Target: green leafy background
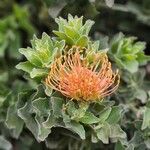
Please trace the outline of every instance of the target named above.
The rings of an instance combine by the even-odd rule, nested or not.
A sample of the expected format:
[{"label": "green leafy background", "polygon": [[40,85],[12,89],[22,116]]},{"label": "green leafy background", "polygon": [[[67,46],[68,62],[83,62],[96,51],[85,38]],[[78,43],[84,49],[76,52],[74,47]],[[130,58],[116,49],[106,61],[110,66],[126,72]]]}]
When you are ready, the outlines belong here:
[{"label": "green leafy background", "polygon": [[[44,150],[48,149],[77,150],[97,150],[101,149],[112,150],[145,150],[150,149],[150,73],[149,56],[150,40],[149,36],[150,32],[150,0],[115,0],[55,0],[24,0],[16,1],[2,0],[0,3],[0,149],[5,150],[17,149],[26,150]],[[51,62],[56,56],[61,54],[66,42],[69,46],[73,44],[84,46],[97,51],[99,49],[108,51],[109,60],[113,63],[113,68],[118,68],[121,76],[121,80],[119,88],[115,94],[100,103],[92,104],[89,106],[70,101],[64,100],[63,96],[56,92],[50,97],[44,93],[51,94],[51,89],[47,88],[40,82],[42,78],[46,76]],[[79,30],[80,25],[78,24],[73,30],[69,25],[65,23],[62,29],[58,30],[59,20],[54,18],[60,16],[66,19],[69,13],[73,15],[83,16],[83,22],[86,30]],[[48,58],[43,62],[42,57],[46,52]],[[49,38],[55,34],[57,39]],[[95,20],[90,22],[88,19]]]}]

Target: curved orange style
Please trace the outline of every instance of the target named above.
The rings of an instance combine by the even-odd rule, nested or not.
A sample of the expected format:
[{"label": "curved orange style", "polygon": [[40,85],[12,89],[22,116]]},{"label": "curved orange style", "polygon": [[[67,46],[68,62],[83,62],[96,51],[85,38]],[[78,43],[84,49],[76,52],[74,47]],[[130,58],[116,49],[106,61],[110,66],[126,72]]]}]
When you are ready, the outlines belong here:
[{"label": "curved orange style", "polygon": [[[105,53],[100,54],[99,61],[94,61],[91,63],[88,62],[86,58],[81,58],[81,55],[79,51],[77,51],[74,53],[72,52],[66,55],[64,55],[59,58],[58,58],[52,63],[50,71],[45,81],[46,81],[46,85],[50,86],[53,89],[60,92],[67,97],[80,101],[92,101],[99,100],[106,96],[110,95],[112,93],[116,90],[119,84],[120,78],[120,77],[118,73],[119,72],[113,73],[111,66],[111,64],[108,60],[106,53],[104,54]],[[97,58],[97,55],[95,54],[94,58]]]}]

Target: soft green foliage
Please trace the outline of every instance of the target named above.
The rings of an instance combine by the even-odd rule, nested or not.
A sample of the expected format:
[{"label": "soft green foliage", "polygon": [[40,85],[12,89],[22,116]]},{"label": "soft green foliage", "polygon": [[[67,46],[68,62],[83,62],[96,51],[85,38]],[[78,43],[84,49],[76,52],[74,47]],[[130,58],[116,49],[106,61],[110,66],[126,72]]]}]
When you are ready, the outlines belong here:
[{"label": "soft green foliage", "polygon": [[143,50],[145,49],[145,42],[138,42],[134,41],[137,39],[134,37],[126,37],[121,33],[114,37],[110,43],[110,49],[109,54],[110,52],[110,57],[112,57],[112,60],[116,62],[116,63],[120,68],[125,69],[132,73],[134,73],[138,71],[138,67],[141,65],[145,65],[150,59],[150,57],[145,55]]},{"label": "soft green foliage", "polygon": [[[44,141],[48,136],[51,132],[51,127],[62,127],[70,130],[77,134],[81,139],[86,139],[86,133],[83,124],[92,128],[88,131],[93,131],[93,135],[96,140],[95,142],[99,140],[103,141],[104,143],[108,143],[108,139],[110,138],[116,141],[120,138],[125,139],[127,135],[122,130],[118,124],[117,124],[120,118],[121,112],[121,107],[115,106],[111,108],[106,105],[102,103],[99,104],[95,107],[104,107],[93,114],[91,111],[96,109],[92,107],[92,110],[88,110],[88,105],[85,103],[78,104],[72,101],[66,101],[62,98],[56,93],[49,98],[44,93],[44,89],[41,84],[33,96],[33,91],[21,92],[18,98],[18,101],[13,109],[9,107],[8,112],[8,116],[6,122],[7,124],[11,124],[10,128],[13,124],[14,121],[17,126],[17,121],[14,115],[14,118],[12,113],[18,112],[18,115],[22,120],[20,120],[20,126],[22,121],[23,120],[26,126],[32,133],[38,141]],[[109,134],[104,132],[109,130]],[[14,111],[11,113],[11,109]],[[17,130],[19,130],[16,125]],[[8,118],[11,117],[11,120]],[[100,136],[102,133],[102,137]]]},{"label": "soft green foliage", "polygon": [[69,13],[68,18],[68,22],[67,20],[60,17],[61,18],[56,18],[55,20],[58,25],[58,31],[53,31],[55,35],[56,35],[60,38],[58,39],[65,40],[66,42],[66,44],[71,45],[75,45],[83,47],[86,47],[88,45],[89,39],[88,35],[91,28],[94,23],[93,21],[89,20],[86,21],[84,25],[83,22],[83,17],[78,18],[76,15],[74,18]]},{"label": "soft green foliage", "polygon": [[12,148],[12,144],[8,141],[2,136],[0,136],[0,148],[6,150],[11,150]]},{"label": "soft green foliage", "polygon": [[[13,149],[24,150],[61,149],[59,150],[97,150],[101,149],[130,150],[145,150],[150,149],[150,101],[150,89],[149,66],[147,63],[150,57],[143,53],[149,54],[150,10],[150,4],[149,0],[131,0],[123,1],[119,0],[115,2],[112,0],[56,0],[45,0],[36,2],[34,0],[16,1],[5,0],[0,2],[0,84],[0,149],[5,150],[9,150]],[[42,84],[47,74],[54,59],[64,53],[64,49],[73,45],[89,48],[87,55],[89,62],[93,61],[93,54],[99,52],[103,52],[108,50],[109,58],[114,68],[118,68],[121,78],[119,88],[115,94],[107,98],[102,101],[89,104],[72,101]],[[31,46],[29,42],[33,35],[36,34],[31,41]],[[119,34],[113,35],[119,31],[124,32]],[[15,68],[16,64],[18,69],[22,70],[21,72]],[[51,34],[53,29],[55,29],[53,35]],[[147,42],[139,42],[140,40]],[[56,19],[56,16],[61,16]],[[89,20],[94,18],[94,21]],[[19,49],[21,47],[28,47]]]},{"label": "soft green foliage", "polygon": [[14,5],[12,14],[2,18],[0,21],[0,57],[4,57],[5,52],[8,48],[10,57],[18,58],[20,56],[18,52],[19,47],[20,49],[21,43],[21,35],[19,31],[19,29],[27,30],[29,37],[35,33],[35,29],[31,24],[29,21],[29,15],[26,8],[21,8],[17,5]]},{"label": "soft green foliage", "polygon": [[[141,70],[137,70],[139,71],[133,74],[132,74],[128,72],[124,71],[120,74],[124,74],[124,77],[122,77],[123,83],[120,84],[120,87],[118,91],[119,93],[118,95],[122,100],[127,98],[129,102],[130,101],[131,101],[135,99],[136,99],[140,100],[143,104],[147,102],[148,97],[147,93],[149,89],[150,82],[149,81],[145,79],[146,73],[144,69],[139,69]],[[124,84],[128,85],[126,86],[128,87],[124,88]]]},{"label": "soft green foliage", "polygon": [[38,39],[35,35],[34,37],[32,41],[31,40],[32,47],[22,48],[18,51],[26,57],[27,60],[28,61],[19,63],[16,67],[18,69],[20,69],[28,73],[29,73],[31,78],[43,77],[43,76],[47,75],[49,70],[50,64],[54,59],[56,57],[60,55],[61,55],[63,47],[65,46],[65,42],[64,41],[60,41],[60,42],[52,40],[46,33],[43,33],[41,39]]}]

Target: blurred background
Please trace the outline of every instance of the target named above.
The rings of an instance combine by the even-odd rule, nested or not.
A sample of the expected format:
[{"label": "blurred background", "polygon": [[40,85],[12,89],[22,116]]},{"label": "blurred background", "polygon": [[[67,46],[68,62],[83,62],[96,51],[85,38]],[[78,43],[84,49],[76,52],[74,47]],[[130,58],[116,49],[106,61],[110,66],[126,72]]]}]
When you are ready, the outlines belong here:
[{"label": "blurred background", "polygon": [[99,39],[100,36],[108,36],[110,37],[117,33],[121,31],[127,35],[137,36],[139,40],[147,42],[146,54],[150,54],[148,50],[150,46],[150,37],[149,39],[150,31],[150,0],[115,0],[114,4],[112,0],[60,0],[1,0],[0,3],[0,56],[4,55],[6,51],[10,51],[10,55],[19,58],[18,51],[18,47],[26,47],[28,44],[34,33],[35,34],[40,36],[43,31],[51,35],[51,31],[56,28],[56,24],[53,19],[58,16],[67,17],[68,13],[79,16],[83,15],[85,19],[91,19],[95,21],[95,25],[92,29],[91,36],[96,39]]},{"label": "blurred background", "polygon": [[[0,134],[4,134],[7,138],[8,135],[8,129],[1,122],[3,122],[6,115],[6,109],[7,105],[3,105],[3,107],[1,107],[6,95],[7,95],[12,88],[14,93],[18,93],[23,88],[29,88],[21,82],[25,80],[21,73],[15,68],[16,64],[24,59],[18,51],[19,48],[24,47],[30,46],[30,41],[35,33],[39,37],[41,37],[42,33],[45,32],[52,36],[52,31],[58,27],[54,21],[56,17],[61,16],[67,19],[68,13],[79,16],[84,16],[84,20],[90,19],[95,21],[95,23],[90,34],[91,37],[95,40],[103,40],[101,47],[107,48],[107,41],[113,37],[116,33],[121,32],[128,36],[136,36],[137,40],[144,41],[147,43],[145,51],[146,55],[150,55],[150,12],[150,0],[83,0],[0,0]],[[33,143],[33,149],[46,149],[44,143],[39,145],[29,132],[25,130],[21,137],[17,142],[13,139],[9,139],[13,145],[15,150],[16,145],[26,144],[28,146],[21,146],[23,147],[27,147]],[[4,138],[0,136],[0,149],[9,149],[9,144]],[[10,101],[9,97],[9,103],[15,103],[15,100]],[[17,99],[14,95],[10,99]],[[149,73],[150,75],[150,67],[147,67]],[[14,136],[17,138],[17,135]],[[16,132],[13,134],[17,134]]]}]

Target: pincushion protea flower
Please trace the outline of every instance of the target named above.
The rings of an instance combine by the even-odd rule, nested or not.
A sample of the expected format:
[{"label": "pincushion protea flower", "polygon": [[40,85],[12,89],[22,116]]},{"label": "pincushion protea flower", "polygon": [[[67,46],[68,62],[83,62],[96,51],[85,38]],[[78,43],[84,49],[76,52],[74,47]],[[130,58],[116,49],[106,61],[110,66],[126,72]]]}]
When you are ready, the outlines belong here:
[{"label": "pincushion protea flower", "polygon": [[67,97],[80,101],[93,101],[101,99],[104,97],[109,95],[114,92],[117,88],[120,80],[119,77],[118,72],[114,73],[113,72],[111,67],[111,63],[108,60],[106,53],[96,54],[95,54],[94,58],[96,59],[91,64],[86,58],[82,58],[80,53],[77,49],[76,52],[71,51],[68,54],[56,59],[52,65],[49,73],[45,81],[46,81],[46,85],[50,86],[53,89],[60,92]]}]

